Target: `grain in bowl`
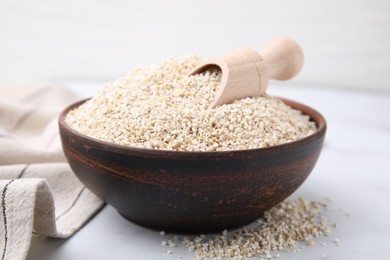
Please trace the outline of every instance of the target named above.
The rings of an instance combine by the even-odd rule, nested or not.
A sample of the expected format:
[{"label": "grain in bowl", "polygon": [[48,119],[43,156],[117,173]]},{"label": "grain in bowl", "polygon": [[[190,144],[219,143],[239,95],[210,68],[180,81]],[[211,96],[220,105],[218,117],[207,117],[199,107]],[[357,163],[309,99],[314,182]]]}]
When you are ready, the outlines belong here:
[{"label": "grain in bowl", "polygon": [[[200,241],[204,236],[183,239],[184,245],[191,251],[195,251],[197,259],[222,259],[226,257],[241,259],[252,256],[271,257],[272,251],[287,248],[295,250],[295,244],[305,239],[308,245],[314,245],[313,237],[327,234],[328,230],[317,210],[316,204],[308,204],[303,199],[296,202],[289,200],[282,202],[302,184],[311,172],[319,156],[326,131],[326,122],[318,112],[302,104],[265,95],[260,97],[242,99],[213,109],[208,108],[220,86],[221,75],[217,72],[208,72],[191,76],[187,74],[202,60],[195,55],[183,58],[167,60],[161,64],[143,68],[136,68],[118,80],[108,83],[90,100],[77,102],[64,110],[59,118],[60,134],[65,154],[72,169],[78,177],[92,192],[117,209],[119,213],[132,222],[166,232],[194,233],[222,231],[222,235],[210,241]],[[253,222],[263,216],[264,225],[229,236],[224,229],[233,229]],[[169,247],[165,253],[171,254],[177,244],[164,240],[161,245]],[[289,235],[302,231],[307,232],[301,236]]]},{"label": "grain in bowl", "polygon": [[201,62],[201,58],[197,56],[190,56],[177,59],[170,59],[158,65],[134,69],[119,79],[108,83],[91,99],[68,113],[65,122],[75,130],[90,137],[120,145],[163,150],[184,151],[219,151],[240,150],[260,148],[283,144],[303,138],[315,132],[316,126],[309,117],[283,103],[280,99],[268,95],[243,99],[211,109],[207,108],[213,100],[220,83],[221,74],[217,71],[188,76],[189,71]]}]

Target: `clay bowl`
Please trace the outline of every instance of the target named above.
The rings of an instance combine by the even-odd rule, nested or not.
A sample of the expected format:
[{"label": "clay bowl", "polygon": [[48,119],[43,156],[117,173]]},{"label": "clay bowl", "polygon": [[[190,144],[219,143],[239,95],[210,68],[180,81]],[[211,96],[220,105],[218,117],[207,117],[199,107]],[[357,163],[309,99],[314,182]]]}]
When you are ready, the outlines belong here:
[{"label": "clay bowl", "polygon": [[276,205],[294,192],[305,180],[312,170],[320,154],[326,130],[326,123],[322,115],[311,108],[295,102],[283,99],[284,102],[310,116],[319,128],[314,134],[300,140],[281,145],[265,148],[246,150],[218,152],[184,152],[147,149],[120,146],[88,137],[73,130],[65,123],[64,119],[68,111],[78,106],[86,100],[78,102],[65,109],[61,114],[59,120],[60,134],[64,152],[73,171],[85,186],[107,203],[116,208],[121,215],[133,222],[150,228],[174,232],[209,232],[242,226],[256,220],[266,210]]}]

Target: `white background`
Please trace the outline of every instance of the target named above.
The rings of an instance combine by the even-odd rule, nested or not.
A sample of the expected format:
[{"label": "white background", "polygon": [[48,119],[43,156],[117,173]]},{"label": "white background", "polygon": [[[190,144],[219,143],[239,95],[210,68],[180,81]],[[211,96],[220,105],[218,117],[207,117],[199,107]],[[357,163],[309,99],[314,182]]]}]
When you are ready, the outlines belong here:
[{"label": "white background", "polygon": [[283,35],[289,36],[297,40],[303,47],[306,57],[306,63],[303,71],[292,84],[331,86],[347,88],[360,88],[390,91],[390,0],[352,0],[324,1],[302,0],[288,1],[242,0],[238,1],[220,0],[207,1],[151,0],[134,1],[124,0],[69,0],[65,1],[51,0],[0,0],[0,84],[43,82],[66,83],[70,81],[105,81],[115,79],[135,66],[146,65],[159,62],[166,58],[190,54],[199,54],[203,57],[210,58],[235,48],[247,46],[259,49],[273,37]]}]

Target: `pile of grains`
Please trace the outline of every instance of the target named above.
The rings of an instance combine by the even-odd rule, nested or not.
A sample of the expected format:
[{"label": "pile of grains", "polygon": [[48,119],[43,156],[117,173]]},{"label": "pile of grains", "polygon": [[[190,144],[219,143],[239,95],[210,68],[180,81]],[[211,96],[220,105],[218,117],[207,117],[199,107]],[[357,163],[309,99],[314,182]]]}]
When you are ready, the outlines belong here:
[{"label": "pile of grains", "polygon": [[191,76],[187,76],[191,69],[202,61],[198,56],[190,56],[179,59],[170,59],[161,64],[143,68],[136,68],[118,80],[106,84],[94,97],[77,108],[69,112],[66,118],[67,124],[75,130],[88,136],[120,145],[167,150],[186,151],[216,151],[248,149],[266,147],[281,144],[299,139],[311,134],[316,130],[315,123],[310,121],[308,116],[286,105],[278,99],[267,95],[260,97],[238,100],[230,104],[220,106],[213,109],[208,109],[220,84],[220,72],[207,72]]},{"label": "pile of grains", "polygon": [[[265,212],[263,217],[258,220],[251,229],[246,227],[230,234],[225,230],[219,235],[213,237],[202,235],[191,238],[184,237],[183,243],[188,250],[195,253],[195,259],[245,259],[249,257],[260,257],[260,259],[265,259],[280,258],[281,251],[300,251],[302,247],[302,242],[308,246],[313,246],[315,242],[314,238],[321,236],[327,236],[331,230],[323,216],[323,210],[328,208],[327,202],[308,202],[301,198],[298,199],[287,199],[278,205]],[[172,248],[167,241],[163,245],[170,246],[169,252],[173,253]],[[336,246],[340,244],[338,239],[335,239]]]}]

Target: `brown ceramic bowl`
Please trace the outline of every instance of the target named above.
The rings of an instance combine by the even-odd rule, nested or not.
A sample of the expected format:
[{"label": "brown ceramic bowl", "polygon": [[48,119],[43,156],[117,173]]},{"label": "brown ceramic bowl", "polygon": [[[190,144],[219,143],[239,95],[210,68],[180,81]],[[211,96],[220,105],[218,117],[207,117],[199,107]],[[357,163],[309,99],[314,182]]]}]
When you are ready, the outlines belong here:
[{"label": "brown ceramic bowl", "polygon": [[314,134],[294,142],[267,148],[219,152],[187,152],[169,151],[120,146],[88,137],[73,130],[65,123],[64,119],[68,111],[78,106],[85,101],[78,102],[65,109],[61,114],[59,120],[60,133],[64,152],[72,169],[85,186],[106,202],[117,209],[119,213],[132,222],[155,229],[176,232],[205,232],[237,227],[254,221],[266,210],[276,205],[294,192],[305,180],[312,170],[320,154],[326,130],[326,123],[322,115],[311,108],[295,102],[283,99],[284,102],[310,116],[319,128]]}]

